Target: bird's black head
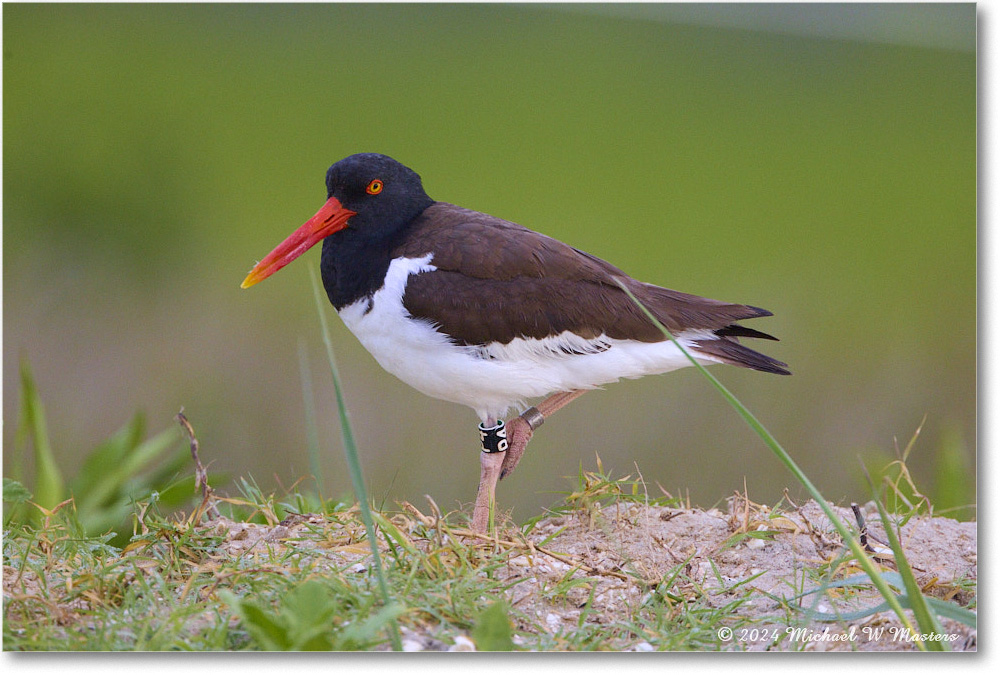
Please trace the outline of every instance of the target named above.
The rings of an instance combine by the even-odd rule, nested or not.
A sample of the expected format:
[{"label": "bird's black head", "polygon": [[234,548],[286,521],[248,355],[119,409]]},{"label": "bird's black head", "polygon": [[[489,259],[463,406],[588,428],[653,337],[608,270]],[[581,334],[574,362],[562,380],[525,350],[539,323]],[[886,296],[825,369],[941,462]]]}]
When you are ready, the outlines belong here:
[{"label": "bird's black head", "polygon": [[321,261],[321,276],[329,298],[338,309],[374,292],[383,285],[393,247],[404,237],[408,227],[433,201],[424,190],[418,174],[386,155],[370,153],[352,155],[332,165],[327,173],[328,204],[338,204],[343,212],[352,214],[343,226],[324,240]]},{"label": "bird's black head", "polygon": [[[332,165],[327,173],[328,200],[318,212],[274,249],[252,269],[242,284],[247,289],[282,268],[317,243],[324,240],[324,281],[329,287],[328,271],[334,267],[343,270],[345,261],[358,258],[361,250],[368,249],[366,260],[370,263],[381,260],[408,225],[433,202],[424,190],[418,174],[388,156],[370,153],[352,155]],[[365,278],[363,283],[370,283],[371,279]]]},{"label": "bird's black head", "polygon": [[334,197],[347,209],[356,213],[348,222],[348,228],[357,231],[373,227],[379,235],[393,231],[411,221],[433,202],[423,189],[420,177],[417,173],[388,156],[375,153],[363,153],[349,156],[332,165],[327,172],[326,181],[328,198]]}]

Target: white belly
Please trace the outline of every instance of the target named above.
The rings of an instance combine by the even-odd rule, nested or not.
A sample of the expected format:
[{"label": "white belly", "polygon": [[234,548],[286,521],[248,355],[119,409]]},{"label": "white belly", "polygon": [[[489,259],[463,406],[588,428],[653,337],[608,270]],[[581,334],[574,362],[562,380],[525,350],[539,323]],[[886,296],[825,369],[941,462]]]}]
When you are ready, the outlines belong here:
[{"label": "white belly", "polygon": [[[384,285],[371,299],[363,299],[342,309],[339,313],[345,324],[384,369],[424,394],[472,407],[482,420],[504,417],[511,408],[524,406],[526,400],[560,391],[594,388],[621,379],[671,371],[691,364],[670,340],[650,343],[601,337],[594,340],[585,340],[568,331],[556,337],[541,339],[516,339],[507,344],[494,343],[481,347],[455,345],[429,321],[412,318],[401,302],[408,276],[435,270],[429,255],[418,259],[399,258],[391,261]],[[705,336],[688,333],[677,337],[686,348],[693,340]],[[715,359],[698,359],[705,363],[715,363]]]}]

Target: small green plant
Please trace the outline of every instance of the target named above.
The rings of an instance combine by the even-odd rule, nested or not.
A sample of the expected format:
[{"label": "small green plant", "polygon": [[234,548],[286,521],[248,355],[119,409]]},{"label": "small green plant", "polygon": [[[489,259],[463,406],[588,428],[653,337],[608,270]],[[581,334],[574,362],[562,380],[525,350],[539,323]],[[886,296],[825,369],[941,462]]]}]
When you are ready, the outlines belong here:
[{"label": "small green plant", "polygon": [[515,648],[512,639],[512,627],[505,601],[496,601],[480,613],[472,632],[472,637],[479,651],[511,651]]},{"label": "small green plant", "polygon": [[596,471],[584,471],[581,463],[573,490],[560,493],[564,497],[561,503],[551,508],[548,512],[527,520],[521,530],[527,535],[539,520],[554,513],[569,512],[583,512],[595,517],[601,509],[611,505],[624,504],[643,504],[647,506],[681,506],[681,500],[664,493],[660,495],[650,496],[641,478],[633,478],[630,474],[620,478],[613,478],[609,472],[605,471],[601,458],[596,456]]},{"label": "small green plant", "polygon": [[975,481],[967,461],[967,451],[956,429],[946,429],[938,445],[933,451],[935,481],[932,496],[925,489],[918,489],[917,482],[908,466],[908,461],[916,447],[926,421],[925,417],[902,450],[894,441],[894,457],[887,461],[883,451],[865,461],[861,473],[864,474],[868,466],[883,466],[873,474],[874,483],[884,486],[884,505],[890,513],[905,515],[905,520],[917,515],[944,515],[961,520],[972,519],[975,514]]},{"label": "small green plant", "polygon": [[282,599],[276,612],[248,598],[240,598],[228,590],[222,593],[223,598],[238,616],[251,637],[252,646],[269,651],[346,651],[367,649],[381,642],[380,635],[394,619],[402,613],[400,605],[391,605],[371,614],[366,620],[345,625],[344,617],[349,613],[329,585],[315,579],[309,579],[291,590]]},{"label": "small green plant", "polygon": [[32,493],[23,485],[19,482],[10,478],[4,477],[2,499],[5,505],[4,512],[3,526],[6,530],[12,523],[17,514],[23,513],[23,509],[27,506],[32,497]]},{"label": "small green plant", "polygon": [[50,442],[44,407],[28,363],[21,363],[21,409],[15,440],[15,475],[11,478],[23,486],[20,474],[21,459],[31,453],[35,470],[31,497],[23,499],[23,492],[13,493],[22,498],[8,500],[6,488],[3,501],[10,503],[4,517],[5,526],[24,518],[34,523],[40,521],[42,510],[27,508],[28,500],[49,511],[68,499],[74,500],[76,515],[87,534],[98,534],[113,530],[118,532],[116,543],[127,542],[127,524],[136,501],[146,499],[155,492],[161,506],[178,507],[189,501],[193,493],[193,477],[178,478],[188,458],[177,429],[172,427],[148,439],[143,415],[137,414],[122,428],[88,454],[77,474],[67,482],[58,466]]}]

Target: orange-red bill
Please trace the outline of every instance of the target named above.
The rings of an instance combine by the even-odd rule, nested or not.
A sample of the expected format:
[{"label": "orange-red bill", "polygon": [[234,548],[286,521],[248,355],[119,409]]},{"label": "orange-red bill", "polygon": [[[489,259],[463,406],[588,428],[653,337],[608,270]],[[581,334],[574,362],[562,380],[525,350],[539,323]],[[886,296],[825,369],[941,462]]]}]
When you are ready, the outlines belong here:
[{"label": "orange-red bill", "polygon": [[318,212],[259,262],[250,272],[241,284],[241,288],[248,288],[273,274],[294,260],[326,237],[346,227],[348,219],[357,213],[345,208],[335,197],[330,197]]}]

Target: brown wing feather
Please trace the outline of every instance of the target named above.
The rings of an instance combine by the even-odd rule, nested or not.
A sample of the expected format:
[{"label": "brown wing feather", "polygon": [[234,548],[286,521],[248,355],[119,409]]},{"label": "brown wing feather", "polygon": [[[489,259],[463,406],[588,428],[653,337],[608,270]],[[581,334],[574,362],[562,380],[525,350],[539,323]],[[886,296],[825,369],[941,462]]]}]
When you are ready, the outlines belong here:
[{"label": "brown wing feather", "polygon": [[[675,333],[693,329],[721,331],[719,339],[730,343],[728,336],[747,335],[758,332],[733,325],[738,320],[771,315],[767,310],[704,298],[639,282],[607,262],[534,231],[495,217],[439,202],[428,208],[414,224],[407,241],[395,250],[392,256],[421,257],[433,251],[436,270],[410,277],[402,302],[412,316],[429,319],[459,344],[480,345],[495,341],[506,343],[517,337],[545,338],[569,330],[587,339],[604,334],[613,338],[655,342],[666,339],[613,280],[620,278],[669,330]],[[729,352],[717,355],[733,360]],[[740,350],[752,351],[733,342]]]}]

